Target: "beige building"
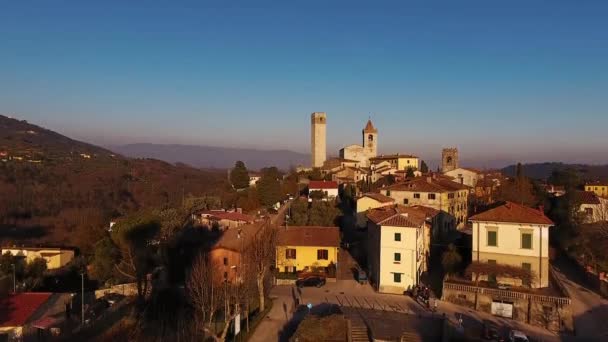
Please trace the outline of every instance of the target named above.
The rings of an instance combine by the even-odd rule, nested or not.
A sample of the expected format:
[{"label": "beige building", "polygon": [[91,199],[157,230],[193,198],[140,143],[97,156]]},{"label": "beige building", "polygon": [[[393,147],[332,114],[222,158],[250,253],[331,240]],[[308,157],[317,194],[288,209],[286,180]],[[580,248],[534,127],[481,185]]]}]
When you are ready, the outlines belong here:
[{"label": "beige building", "polygon": [[253,223],[255,221],[255,217],[238,212],[230,212],[222,210],[205,210],[193,214],[194,220],[204,226],[210,229],[216,227],[222,230],[239,227],[244,225]]},{"label": "beige building", "polygon": [[[404,171],[410,168],[417,170],[419,169],[419,159],[417,156],[404,154],[393,154],[391,155],[381,155],[370,159],[371,165],[379,167],[386,165],[388,165],[396,171]],[[387,162],[389,164],[383,164]]]},{"label": "beige building", "polygon": [[315,112],[311,114],[311,144],[312,166],[314,168],[321,168],[326,160],[326,112]]},{"label": "beige building", "polygon": [[378,135],[378,131],[369,119],[366,125],[362,132],[362,145],[352,145],[342,148],[339,153],[340,154],[340,158],[358,161],[361,167],[368,167],[370,164],[370,158],[377,157]]},{"label": "beige building", "polygon": [[477,169],[460,167],[449,171],[443,172],[444,175],[448,176],[453,178],[455,182],[463,184],[473,189],[477,184],[479,180],[483,179],[483,173]]},{"label": "beige building", "polygon": [[580,191],[576,193],[576,201],[580,206],[579,211],[581,218],[584,223],[594,223],[602,221],[608,221],[608,199],[601,197],[597,196],[594,192],[586,191]]},{"label": "beige building", "polygon": [[56,248],[21,247],[3,247],[0,251],[1,254],[9,253],[14,256],[23,257],[27,264],[38,258],[42,258],[46,261],[47,269],[51,270],[60,268],[66,265],[74,259],[75,253],[74,249]]},{"label": "beige building", "polygon": [[492,281],[503,284],[508,284],[514,286],[530,286],[534,288],[549,287],[549,229],[554,223],[545,216],[542,210],[526,207],[512,202],[508,202],[504,204],[471,217],[473,238],[472,239],[473,261],[485,263],[503,264],[518,267],[532,271],[534,278],[530,284],[523,284],[521,280],[494,275],[494,279],[488,276],[481,275],[479,280]]},{"label": "beige building", "polygon": [[604,197],[608,197],[608,183],[604,182],[597,182],[595,183],[591,183],[585,184],[585,191],[589,191],[594,192],[597,196]]},{"label": "beige building", "polygon": [[430,240],[429,227],[427,223],[427,214],[423,211],[416,208],[400,206],[371,209],[368,214],[368,268],[370,280],[378,292],[387,293],[402,294],[418,284],[422,273],[426,271],[426,254],[429,248]]},{"label": "beige building", "polygon": [[367,227],[367,214],[369,210],[389,206],[394,206],[395,202],[392,198],[383,195],[378,193],[367,193],[360,196],[357,200],[356,206],[357,218],[357,227]]},{"label": "beige building", "polygon": [[464,227],[467,221],[468,213],[468,201],[469,187],[459,183],[448,180],[443,177],[431,176],[418,177],[381,189],[380,192],[384,195],[393,198],[397,204],[408,205],[421,205],[445,212],[454,217],[457,227]]}]

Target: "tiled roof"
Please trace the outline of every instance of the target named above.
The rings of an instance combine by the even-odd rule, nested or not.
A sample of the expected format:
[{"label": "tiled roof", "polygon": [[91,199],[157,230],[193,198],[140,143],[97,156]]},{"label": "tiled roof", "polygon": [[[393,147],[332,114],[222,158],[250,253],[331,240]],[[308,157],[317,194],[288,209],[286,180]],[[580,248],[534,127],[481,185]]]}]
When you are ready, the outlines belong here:
[{"label": "tiled roof", "polygon": [[376,133],[378,132],[376,128],[373,125],[370,118],[367,123],[364,129],[364,132],[367,133]]},{"label": "tiled roof", "polygon": [[366,193],[361,196],[362,197],[368,197],[373,199],[379,202],[383,203],[387,203],[394,202],[394,199],[391,198],[387,196],[385,196],[379,193]]},{"label": "tiled roof", "polygon": [[218,241],[214,244],[213,249],[220,248],[224,248],[236,251],[238,252],[247,247],[251,240],[263,227],[259,224],[252,224],[250,225],[244,225],[240,227],[236,228],[231,228],[224,231]]},{"label": "tiled roof", "polygon": [[238,221],[249,222],[254,222],[255,217],[237,212],[228,212],[221,210],[210,210],[208,211],[202,211],[201,214],[203,215],[207,215],[215,219],[220,220]]},{"label": "tiled roof", "polygon": [[378,208],[370,210],[367,215],[367,218],[374,223],[381,226],[415,227],[419,227],[426,221],[427,215],[426,211],[421,209],[422,208],[409,207],[398,205],[398,206]]},{"label": "tiled roof", "polygon": [[278,245],[283,246],[296,246],[329,247],[339,247],[340,243],[340,233],[338,227],[301,226],[289,226],[286,228],[279,228],[278,235]]},{"label": "tiled roof", "polygon": [[337,182],[331,181],[310,181],[309,184],[309,189],[336,189],[339,187],[338,186]]},{"label": "tiled roof", "polygon": [[600,201],[598,197],[594,192],[588,191],[577,191],[575,197],[576,195],[576,201],[581,204],[600,204]]},{"label": "tiled roof", "polygon": [[418,158],[418,157],[414,155],[402,154],[392,154],[388,155],[382,155],[371,158],[370,159],[370,160],[375,161],[395,159],[402,158]]},{"label": "tiled roof", "polygon": [[494,208],[470,217],[471,221],[499,222],[518,223],[540,224],[547,225],[553,225],[554,223],[540,210],[521,205],[511,202],[507,202]]},{"label": "tiled roof", "polygon": [[25,325],[34,313],[51,297],[52,293],[19,293],[15,294],[10,294],[6,297],[0,299],[0,327],[19,327]]},{"label": "tiled roof", "polygon": [[423,177],[417,177],[388,187],[387,189],[398,191],[433,192],[439,193],[470,189],[468,186],[458,183],[443,178]]}]

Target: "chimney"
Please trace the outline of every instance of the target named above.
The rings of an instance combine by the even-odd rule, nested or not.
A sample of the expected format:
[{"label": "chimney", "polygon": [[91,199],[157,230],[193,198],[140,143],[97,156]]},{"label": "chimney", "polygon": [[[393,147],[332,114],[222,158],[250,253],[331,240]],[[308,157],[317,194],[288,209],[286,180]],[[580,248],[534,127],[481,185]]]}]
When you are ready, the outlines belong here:
[{"label": "chimney", "polygon": [[434,177],[426,177],[427,184],[428,183],[432,183],[432,178]]},{"label": "chimney", "polygon": [[409,218],[409,214],[406,212],[407,213],[402,213],[401,215],[407,218],[408,216]]}]

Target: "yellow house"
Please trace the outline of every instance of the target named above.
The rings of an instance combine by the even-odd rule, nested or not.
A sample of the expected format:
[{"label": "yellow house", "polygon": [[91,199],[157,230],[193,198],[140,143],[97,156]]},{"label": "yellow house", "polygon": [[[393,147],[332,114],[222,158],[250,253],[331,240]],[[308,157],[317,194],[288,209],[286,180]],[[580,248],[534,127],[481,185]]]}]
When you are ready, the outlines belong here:
[{"label": "yellow house", "polygon": [[340,242],[340,233],[338,227],[291,226],[279,229],[276,251],[276,266],[281,273],[314,272],[327,272],[330,265],[337,265]]},{"label": "yellow house", "polygon": [[367,227],[367,219],[366,215],[369,210],[387,206],[391,206],[395,204],[395,201],[391,198],[378,193],[366,193],[357,199],[356,207],[357,217],[357,227]]},{"label": "yellow house", "polygon": [[418,156],[397,154],[393,154],[391,155],[383,155],[371,158],[370,159],[371,164],[378,164],[385,161],[389,163],[390,165],[398,170],[406,170],[410,168],[417,170],[419,169],[419,160]]},{"label": "yellow house", "polygon": [[528,286],[534,288],[549,287],[549,230],[553,223],[542,211],[510,202],[504,204],[475,215],[470,218],[472,224],[472,260],[481,263],[507,265],[524,269],[531,272],[533,276],[530,283],[526,284],[521,280],[503,276],[499,274],[491,275],[480,275],[479,280],[516,286]]},{"label": "yellow house", "polygon": [[448,180],[442,177],[418,177],[380,189],[381,194],[393,198],[396,204],[406,205],[419,205],[428,207],[445,212],[454,217],[457,227],[462,227],[466,224],[468,216],[468,197],[470,189],[468,186]]},{"label": "yellow house", "polygon": [[597,196],[604,197],[608,197],[608,183],[595,183],[591,184],[586,184],[585,187],[585,191],[592,192],[594,192]]},{"label": "yellow house", "polygon": [[75,253],[73,249],[57,248],[19,247],[3,247],[0,251],[1,254],[9,253],[14,256],[23,257],[27,264],[38,258],[42,258],[46,261],[47,269],[57,269],[64,266],[74,259]]}]

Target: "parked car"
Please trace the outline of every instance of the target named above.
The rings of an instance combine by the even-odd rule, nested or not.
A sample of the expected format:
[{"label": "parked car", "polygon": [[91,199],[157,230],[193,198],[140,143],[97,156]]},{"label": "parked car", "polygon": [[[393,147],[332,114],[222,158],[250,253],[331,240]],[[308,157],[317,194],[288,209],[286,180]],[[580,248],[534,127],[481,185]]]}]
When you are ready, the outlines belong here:
[{"label": "parked car", "polygon": [[357,281],[361,284],[363,285],[367,283],[368,279],[366,274],[364,270],[360,269],[359,269],[357,273]]},{"label": "parked car", "polygon": [[529,342],[529,340],[527,336],[521,331],[515,330],[511,330],[509,333],[509,337],[508,341],[511,342]]},{"label": "parked car", "polygon": [[309,278],[301,279],[296,281],[296,285],[298,288],[307,287],[314,287],[312,286],[319,288],[325,285],[326,281],[325,278],[319,277],[307,277]]},{"label": "parked car", "polygon": [[501,342],[505,339],[501,336],[499,327],[497,324],[492,321],[488,320],[484,320],[483,323],[483,327],[482,338],[485,340]]}]

